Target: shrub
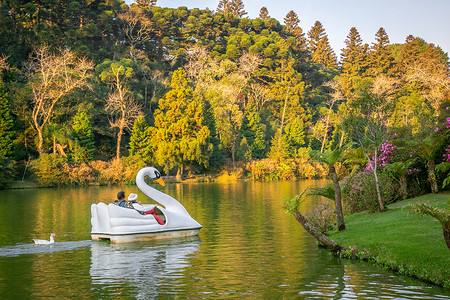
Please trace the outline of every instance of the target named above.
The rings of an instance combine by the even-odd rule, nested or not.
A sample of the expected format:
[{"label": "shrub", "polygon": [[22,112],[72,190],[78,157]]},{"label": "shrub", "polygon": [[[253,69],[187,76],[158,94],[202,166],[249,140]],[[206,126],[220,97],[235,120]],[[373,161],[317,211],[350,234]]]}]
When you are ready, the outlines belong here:
[{"label": "shrub", "polygon": [[322,201],[317,204],[311,209],[305,213],[305,217],[319,230],[324,234],[328,234],[327,233],[334,228],[333,227],[336,222],[336,217],[332,206],[330,201]]},{"label": "shrub", "polygon": [[31,161],[31,167],[39,182],[41,184],[45,186],[55,186],[63,184],[66,182],[65,173],[64,175],[63,168],[64,164],[66,164],[67,160],[66,158],[58,154],[50,154],[44,153],[38,159]]},{"label": "shrub", "polygon": [[15,161],[12,160],[4,157],[0,157],[0,189],[6,187],[8,179],[12,178],[14,177]]},{"label": "shrub", "polygon": [[94,180],[100,184],[108,184],[108,178],[104,176],[103,171],[109,168],[110,163],[105,161],[97,160],[98,161],[93,161],[89,163],[89,166],[92,168],[93,172],[93,177],[96,179]]},{"label": "shrub", "polygon": [[[343,189],[343,198],[344,210],[346,214],[351,214],[362,211],[367,210],[370,212],[374,212],[379,211],[379,205],[377,201],[377,197],[374,174],[369,171],[360,171],[353,176],[347,183]],[[398,188],[391,173],[385,170],[378,172],[380,192],[384,204],[388,204],[394,202],[396,199],[395,195]]]},{"label": "shrub", "polygon": [[122,181],[123,182],[133,184],[135,183],[136,175],[140,169],[145,168],[146,164],[142,157],[138,156],[131,156],[127,157],[124,157],[122,161],[123,166]]},{"label": "shrub", "polygon": [[297,178],[308,179],[316,177],[324,177],[329,173],[320,163],[310,162],[305,156],[300,158],[290,159],[286,159],[280,162],[273,159],[263,159],[246,163],[245,168],[251,175],[252,179],[257,180],[266,180],[270,181],[283,180],[292,180]]},{"label": "shrub", "polygon": [[74,165],[64,164],[62,170],[65,176],[65,183],[72,185],[87,185],[94,182],[94,170],[90,166],[85,163],[75,164]]},{"label": "shrub", "polygon": [[113,159],[113,160],[104,164],[100,163],[97,165],[102,166],[104,167],[97,170],[99,174],[98,180],[99,180],[101,184],[117,184],[123,182],[123,179],[124,167],[121,159]]}]

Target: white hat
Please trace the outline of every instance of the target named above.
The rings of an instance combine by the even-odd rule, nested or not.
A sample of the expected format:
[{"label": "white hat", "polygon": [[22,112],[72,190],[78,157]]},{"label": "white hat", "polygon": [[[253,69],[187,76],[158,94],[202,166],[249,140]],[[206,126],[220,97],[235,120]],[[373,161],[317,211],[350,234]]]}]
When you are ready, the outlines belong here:
[{"label": "white hat", "polygon": [[133,193],[130,193],[128,197],[128,200],[131,201],[136,201],[136,200],[138,197],[138,195]]}]

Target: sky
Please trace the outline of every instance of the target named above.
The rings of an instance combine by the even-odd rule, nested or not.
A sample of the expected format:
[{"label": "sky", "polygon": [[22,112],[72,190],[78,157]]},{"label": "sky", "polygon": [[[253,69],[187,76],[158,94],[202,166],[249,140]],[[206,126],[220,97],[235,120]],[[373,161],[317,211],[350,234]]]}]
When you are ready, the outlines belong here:
[{"label": "sky", "polygon": [[[300,26],[306,34],[317,20],[321,22],[330,41],[331,46],[338,56],[345,46],[344,42],[348,35],[351,27],[356,27],[364,43],[371,45],[375,40],[375,35],[379,28],[383,27],[386,31],[391,43],[404,43],[408,35],[423,38],[426,42],[440,46],[443,51],[450,54],[450,0],[322,0],[243,0],[245,10],[249,18],[258,18],[261,7],[266,7],[271,17],[284,24],[284,18],[291,9],[299,16]],[[176,8],[184,6],[190,9],[195,8],[215,10],[220,0],[158,0],[156,6]],[[134,0],[125,0],[129,5]]]}]

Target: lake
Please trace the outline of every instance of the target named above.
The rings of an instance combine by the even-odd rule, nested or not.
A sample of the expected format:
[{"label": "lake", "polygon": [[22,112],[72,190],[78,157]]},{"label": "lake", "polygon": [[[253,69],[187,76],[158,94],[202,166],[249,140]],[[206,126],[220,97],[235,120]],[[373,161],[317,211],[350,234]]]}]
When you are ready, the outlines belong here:
[{"label": "lake", "polygon": [[[407,277],[399,276],[388,270],[363,262],[337,258],[327,251],[318,247],[315,241],[292,216],[286,214],[283,208],[284,200],[298,194],[308,185],[324,185],[325,181],[304,180],[293,182],[260,182],[168,184],[158,188],[180,201],[203,228],[198,236],[184,239],[112,245],[108,241],[94,242],[90,240],[90,204],[100,202],[111,203],[119,190],[137,193],[142,203],[154,203],[133,186],[14,190],[3,190],[0,202],[0,299],[24,299],[49,297],[79,299],[311,299],[450,299],[450,290],[442,288]],[[57,234],[55,245],[32,246],[32,238],[47,239],[53,231]],[[302,211],[312,206],[316,198],[302,204]]]}]

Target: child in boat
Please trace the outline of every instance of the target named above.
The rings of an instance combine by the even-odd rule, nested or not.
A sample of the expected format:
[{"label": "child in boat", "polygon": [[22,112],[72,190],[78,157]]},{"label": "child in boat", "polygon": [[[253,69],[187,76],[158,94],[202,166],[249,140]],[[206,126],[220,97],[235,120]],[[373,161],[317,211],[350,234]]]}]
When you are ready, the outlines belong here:
[{"label": "child in boat", "polygon": [[[151,209],[148,208],[144,206],[139,202],[137,202],[137,198],[138,198],[137,194],[131,193],[128,197],[128,201],[130,202],[126,203],[132,206],[131,207],[138,211],[139,213],[147,215],[149,214],[153,215],[153,216],[160,225],[164,225],[164,221],[156,214],[156,205]],[[126,205],[125,207],[129,207],[130,206]]]}]

